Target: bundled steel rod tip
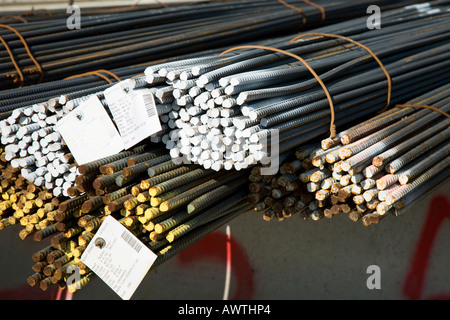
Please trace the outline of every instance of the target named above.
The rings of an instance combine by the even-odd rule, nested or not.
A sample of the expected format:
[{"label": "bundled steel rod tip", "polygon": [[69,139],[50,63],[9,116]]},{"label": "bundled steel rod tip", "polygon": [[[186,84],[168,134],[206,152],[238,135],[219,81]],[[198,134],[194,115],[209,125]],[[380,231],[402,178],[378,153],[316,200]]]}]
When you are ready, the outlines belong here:
[{"label": "bundled steel rod tip", "polygon": [[[339,142],[329,149],[326,138],[311,145],[305,145],[284,155],[278,174],[270,176],[261,176],[261,166],[254,166],[249,177],[249,201],[257,211],[261,211],[265,221],[275,218],[281,221],[296,213],[306,219],[318,220],[323,217],[329,218],[345,212],[352,221],[361,221],[366,226],[377,223],[390,214],[398,216],[408,211],[417,200],[448,180],[450,165],[450,120],[439,111],[446,113],[450,110],[450,86],[446,84],[413,99],[407,104],[429,106],[438,109],[394,107],[387,112],[371,118],[339,133]],[[294,192],[288,191],[283,182],[288,178],[298,182],[298,191]]]}]

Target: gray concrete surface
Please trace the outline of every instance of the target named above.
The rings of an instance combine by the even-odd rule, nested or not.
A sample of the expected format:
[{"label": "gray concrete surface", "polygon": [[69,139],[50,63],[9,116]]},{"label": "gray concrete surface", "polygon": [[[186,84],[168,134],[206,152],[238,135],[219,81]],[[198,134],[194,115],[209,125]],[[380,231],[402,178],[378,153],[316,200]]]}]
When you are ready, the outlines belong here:
[{"label": "gray concrete surface", "polygon": [[[228,298],[267,300],[334,299],[422,299],[450,297],[450,283],[448,245],[450,238],[450,200],[449,181],[431,193],[419,200],[411,211],[400,217],[389,216],[377,225],[365,227],[360,223],[355,223],[343,215],[317,221],[305,221],[295,216],[282,222],[265,222],[259,213],[251,213],[241,216],[228,224],[231,234],[231,278]],[[159,300],[177,299],[220,300],[224,297],[226,266],[226,225],[205,239],[200,247],[193,247],[185,251],[183,255],[176,256],[158,268],[149,272],[135,293],[132,299]],[[27,299],[51,299],[48,293],[26,287],[25,280],[31,273],[31,254],[44,246],[29,240],[21,241],[17,235],[18,229],[11,228],[0,231],[0,299],[5,292],[18,292]],[[93,299],[120,299],[101,279],[97,279],[71,297],[76,300]],[[371,265],[379,266],[381,273],[381,289],[368,289],[366,282],[369,276],[366,269]],[[419,249],[431,240],[430,250],[420,251],[421,258],[415,262],[414,257]],[[441,208],[430,210],[430,206],[440,199],[445,201]],[[419,279],[423,274],[423,285],[412,279]],[[439,221],[429,220],[442,217]]]}]

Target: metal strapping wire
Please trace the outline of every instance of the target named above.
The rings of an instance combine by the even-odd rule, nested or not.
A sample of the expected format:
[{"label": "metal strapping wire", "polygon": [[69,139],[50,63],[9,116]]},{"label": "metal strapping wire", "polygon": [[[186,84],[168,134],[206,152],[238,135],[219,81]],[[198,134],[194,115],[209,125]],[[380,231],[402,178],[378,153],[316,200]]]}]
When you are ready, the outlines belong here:
[{"label": "metal strapping wire", "polygon": [[283,0],[278,0],[279,2],[285,6],[298,12],[302,15],[302,26],[306,24],[306,16],[303,10],[290,4],[289,4]]},{"label": "metal strapping wire", "polygon": [[0,21],[2,20],[15,19],[20,21],[24,23],[28,23],[28,21],[21,16],[11,15],[9,16],[4,16],[0,17]]},{"label": "metal strapping wire", "polygon": [[449,114],[445,112],[444,111],[432,106],[425,105],[407,104],[398,104],[394,107],[410,108],[409,107],[421,108],[425,108],[430,109],[436,111],[440,113],[448,118],[450,118],[450,114]]},{"label": "metal strapping wire", "polygon": [[8,53],[13,64],[19,75],[20,79],[20,83],[19,87],[23,87],[24,83],[24,79],[23,74],[18,65],[10,48],[5,40],[1,37],[0,36],[0,40],[5,47],[5,48]]},{"label": "metal strapping wire", "polygon": [[[27,16],[41,16],[40,14],[36,14],[36,12],[41,11],[47,12],[48,16],[52,16],[53,14],[51,10],[45,8],[39,9],[34,9],[34,7],[33,6],[30,10],[30,11],[25,12],[19,15],[22,17]],[[45,14],[44,15],[45,17]]]},{"label": "metal strapping wire", "polygon": [[119,82],[122,80],[116,75],[112,72],[107,70],[101,69],[99,70],[97,70],[80,74],[71,76],[64,79],[72,79],[74,78],[81,77],[89,75],[95,75],[104,79],[109,83],[111,84],[113,83],[109,78],[102,74],[103,73],[105,73],[111,76]]},{"label": "metal strapping wire", "polygon": [[322,33],[305,33],[294,38],[290,41],[295,41],[300,38],[307,36],[312,35],[327,37],[342,39],[352,43],[366,50],[376,61],[380,66],[381,70],[382,69],[386,76],[388,83],[387,101],[386,106],[379,112],[385,112],[388,107],[390,103],[391,97],[391,89],[392,87],[391,78],[389,74],[381,61],[370,48],[358,42],[347,37],[341,36],[341,35]]},{"label": "metal strapping wire", "polygon": [[252,45],[246,45],[244,46],[240,46],[229,49],[221,53],[220,55],[223,55],[229,52],[241,49],[260,49],[272,51],[282,53],[298,60],[305,66],[316,79],[319,83],[323,89],[326,95],[329,102],[331,114],[330,127],[330,138],[335,138],[336,134],[336,128],[334,124],[335,114],[333,102],[330,94],[327,88],[323,82],[311,66],[302,58],[294,54],[287,51],[271,47],[266,46]]},{"label": "metal strapping wire", "polygon": [[[298,12],[302,15],[302,25],[306,24],[306,16],[303,10],[297,7],[290,4],[283,0],[278,0],[279,2],[285,6]],[[321,6],[317,4],[307,0],[301,0],[305,3],[311,6],[313,6],[320,10],[321,14],[321,21],[319,22],[323,22],[325,20],[326,12],[325,14],[325,9]]]},{"label": "metal strapping wire", "polygon": [[14,28],[10,26],[2,24],[0,24],[0,28],[5,28],[13,32],[18,36],[24,47],[30,58],[36,66],[38,70],[37,70],[40,75],[38,82],[38,83],[42,82],[43,78],[43,72],[42,68],[31,52],[26,41],[19,31],[18,31]]},{"label": "metal strapping wire", "polygon": [[97,72],[102,72],[108,74],[114,78],[119,82],[122,80],[116,75],[112,72],[104,69],[99,69],[101,70],[97,70]]},{"label": "metal strapping wire", "polygon": [[317,4],[307,0],[301,0],[305,3],[315,7],[320,10],[321,14],[321,21],[319,22],[323,22],[324,21],[326,16],[325,9],[321,6]]}]

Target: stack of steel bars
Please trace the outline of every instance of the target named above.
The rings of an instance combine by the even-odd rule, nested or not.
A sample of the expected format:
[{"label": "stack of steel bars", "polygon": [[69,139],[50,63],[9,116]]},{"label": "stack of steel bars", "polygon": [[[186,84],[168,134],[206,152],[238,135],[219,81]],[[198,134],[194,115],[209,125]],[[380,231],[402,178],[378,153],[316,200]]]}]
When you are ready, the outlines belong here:
[{"label": "stack of steel bars", "polygon": [[[5,159],[17,168],[21,168],[23,177],[37,186],[44,186],[56,196],[63,195],[68,197],[67,190],[73,186],[77,173],[77,166],[74,158],[55,127],[60,119],[93,95],[97,96],[105,107],[107,106],[103,93],[105,89],[110,88],[117,80],[107,74],[103,74],[109,82],[97,75],[90,75],[15,89],[6,90],[0,93],[0,97],[6,99],[0,102],[1,110],[0,118],[1,142],[6,152]],[[142,87],[146,82],[142,76],[138,77],[150,64],[125,67],[113,70],[113,75],[126,78],[119,84],[132,90],[150,89],[154,93],[169,86],[163,84],[156,78],[153,84]],[[156,107],[162,127],[161,131],[156,133],[150,137],[150,142],[162,142],[163,138],[168,139],[169,121],[169,113],[175,108],[170,104],[172,100],[166,98],[156,100]],[[157,65],[170,63],[171,59],[188,59],[189,55],[152,62]],[[111,111],[107,107],[107,113]]]},{"label": "stack of steel bars", "polygon": [[[236,217],[250,210],[251,206],[247,201],[246,183],[248,171],[219,173],[201,168],[196,165],[175,164],[162,146],[150,149],[146,146],[135,147],[135,149],[79,166],[79,175],[76,180],[76,185],[69,190],[72,198],[61,197],[57,198],[47,191],[28,183],[22,178],[11,178],[19,175],[19,171],[9,165],[4,165],[5,175],[8,179],[1,185],[5,188],[1,224],[2,228],[20,223],[23,227],[19,235],[23,239],[31,236],[36,242],[50,239],[50,243],[33,255],[33,273],[28,279],[29,284],[47,290],[50,285],[56,284],[66,288],[66,280],[72,273],[71,265],[79,267],[81,280],[68,288],[74,291],[79,283],[81,288],[95,276],[80,260],[81,256],[103,220],[109,215],[113,216],[159,256],[152,268],[155,268],[185,248]],[[10,184],[16,180],[16,186],[7,186],[6,181]]]},{"label": "stack of steel bars", "polygon": [[[209,233],[253,207],[263,212],[266,220],[276,217],[282,220],[298,212],[305,218],[331,217],[335,211],[351,213],[350,217],[359,218],[367,225],[386,215],[381,210],[392,212],[402,203],[411,203],[416,195],[439,183],[442,176],[419,170],[431,165],[447,156],[444,149],[437,153],[420,145],[427,138],[410,136],[431,123],[440,123],[433,129],[426,130],[428,138],[447,125],[436,111],[395,108],[366,121],[386,105],[388,88],[387,76],[369,53],[345,40],[314,36],[291,42],[292,36],[267,40],[268,36],[280,31],[293,31],[299,28],[299,13],[273,0],[212,3],[186,7],[107,15],[105,29],[94,18],[88,19],[86,28],[74,32],[75,50],[68,50],[71,41],[61,41],[67,31],[39,22],[23,31],[43,69],[46,82],[70,75],[109,67],[126,79],[118,84],[128,90],[147,90],[155,96],[164,128],[161,133],[127,151],[82,165],[76,164],[70,156],[70,151],[52,127],[56,121],[95,94],[109,111],[103,92],[112,84],[102,84],[95,76],[53,82],[56,90],[41,84],[42,96],[28,100],[17,109],[14,91],[4,91],[10,96],[1,126],[2,134],[5,185],[0,224],[2,228],[15,223],[26,227],[20,234],[22,240],[32,235],[37,242],[48,239],[52,242],[33,256],[35,264],[28,282],[45,290],[54,283],[66,288],[71,266],[81,269],[82,280],[68,289],[86,285],[95,275],[80,261],[80,257],[106,216],[112,215],[158,255],[154,268]],[[368,31],[365,17],[334,24],[313,31],[343,35],[370,47],[382,61],[392,80],[390,106],[425,95],[409,103],[434,105],[447,112],[446,77],[449,67],[447,1],[435,1],[422,6],[406,7],[384,13],[382,29]],[[426,153],[406,167],[408,177],[391,171],[383,181],[395,176],[384,202],[376,203],[372,197],[382,194],[371,186],[363,200],[368,209],[362,217],[345,184],[332,180],[345,171],[350,184],[357,184],[370,159],[377,168],[403,154],[414,157]],[[208,49],[253,38],[256,43],[285,50],[304,57],[320,75],[332,95],[336,113],[337,139],[324,139],[322,148],[319,141],[329,130],[329,105],[325,95],[303,65],[285,55],[252,48],[219,56],[220,51]],[[326,22],[334,22],[350,15],[364,15],[369,1],[347,2],[322,3],[326,13]],[[264,176],[257,162],[266,163],[270,160],[268,148],[274,133],[280,133],[280,174]],[[304,10],[308,23],[314,25],[321,21],[321,11],[300,1],[290,1]],[[142,65],[129,69],[127,63],[159,59],[170,55],[170,61],[149,62],[142,77]],[[20,67],[30,68],[31,62],[16,40],[14,55],[23,57]],[[348,127],[365,130],[349,140],[350,152],[342,130]],[[389,139],[389,149],[379,149],[389,157],[373,159],[383,138]],[[338,152],[340,166],[325,163],[334,150]],[[92,54],[92,40],[100,42],[101,49]],[[391,131],[404,125],[403,120],[414,130]],[[448,162],[436,167],[448,175]],[[26,80],[33,83],[39,76],[31,73]],[[207,50],[178,58],[172,55]],[[39,86],[18,89],[22,94]],[[182,26],[187,34],[180,35],[175,31]],[[379,126],[366,133],[365,125]],[[402,151],[389,150],[398,144]],[[110,35],[96,35],[111,29]],[[247,190],[248,176],[250,180],[250,196]],[[5,67],[9,60],[3,54]],[[136,77],[127,78],[134,70]],[[127,30],[131,24],[138,28]],[[388,1],[374,1],[381,5]]]},{"label": "stack of steel bars", "polygon": [[[55,127],[58,121],[91,95],[77,97],[69,94],[30,106],[14,109],[9,117],[1,121],[1,140],[5,150],[5,160],[10,162],[13,167],[22,169],[21,174],[30,182],[40,187],[44,187],[56,196],[70,196],[67,192],[69,188],[74,186],[78,173],[78,167],[72,154]],[[163,125],[163,130],[169,128],[164,123],[168,121],[167,113],[171,110],[170,106],[161,104],[157,106],[157,111]],[[100,99],[104,99],[101,91],[94,94]]]},{"label": "stack of steel bars", "polygon": [[67,17],[43,18],[27,23],[19,22],[7,26],[1,24],[0,35],[2,42],[0,53],[0,89],[34,84],[44,81],[59,80],[71,75],[83,73],[99,69],[111,69],[129,65],[130,60],[134,63],[146,62],[195,51],[201,51],[216,47],[251,39],[262,38],[300,30],[306,22],[307,27],[313,26],[319,23],[331,23],[352,17],[365,15],[367,6],[373,4],[378,5],[384,9],[406,5],[417,1],[400,1],[392,4],[388,1],[371,1],[361,0],[356,2],[340,1],[329,3],[325,1],[316,1],[326,12],[325,18],[318,8],[300,1],[291,1],[291,5],[301,9],[303,13],[288,7],[275,0],[247,0],[188,4],[174,7],[153,9],[106,11],[102,13],[88,12],[81,12],[79,29],[69,29],[67,25]]},{"label": "stack of steel bars", "polygon": [[[330,102],[317,80],[312,77],[308,68],[287,54],[294,54],[303,58],[319,75],[333,100],[336,128],[344,128],[390,105],[407,100],[447,82],[450,63],[448,14],[443,10],[435,10],[425,15],[413,8],[395,10],[383,17],[384,26],[379,30],[368,30],[361,26],[361,19],[356,19],[313,30],[313,35],[305,36],[298,41],[289,41],[292,37],[263,42],[263,49],[244,46],[245,52],[235,51],[222,55],[222,59],[208,63],[200,62],[195,64],[179,62],[178,69],[168,73],[164,69],[150,68],[146,70],[147,76],[172,77],[172,89],[166,90],[163,94],[172,95],[181,110],[171,114],[177,119],[172,123],[177,127],[170,132],[170,138],[166,144],[172,156],[218,170],[242,169],[258,163],[267,164],[270,160],[268,148],[278,140],[280,152],[286,151],[330,131]],[[339,34],[368,47],[382,63],[382,67],[367,50],[345,39],[319,36],[315,33]],[[264,49],[267,45],[285,52],[273,52]]]},{"label": "stack of steel bars", "polygon": [[148,65],[148,63],[144,65],[134,65],[110,70],[111,73],[103,73],[99,71],[97,74],[88,74],[71,78],[28,86],[20,88],[14,88],[0,91],[0,119],[3,120],[11,116],[13,110],[32,106],[39,103],[44,103],[51,99],[58,100],[61,96],[65,96],[61,100],[60,104],[64,104],[67,100],[71,100],[101,91],[107,88],[113,83],[123,79],[130,78],[143,72]]},{"label": "stack of steel bars", "polygon": [[[6,146],[7,153],[6,157],[8,161],[12,161],[16,167],[28,167],[22,174],[40,186],[46,184],[46,188],[53,191],[57,197],[61,194],[67,196],[67,189],[73,185],[76,174],[76,169],[69,151],[58,134],[54,132],[54,126],[59,119],[74,108],[91,94],[101,96],[101,92],[111,84],[103,83],[104,79],[95,75],[79,77],[16,89],[6,90],[0,93],[2,108],[2,144]],[[176,95],[186,90],[179,86],[178,77],[184,78],[185,74],[180,68],[186,69],[188,61],[190,66],[200,63],[215,64],[236,61],[235,55],[229,55],[225,58],[219,57],[217,49],[203,52],[201,57],[189,58],[184,55],[181,62],[172,57],[163,61],[148,63],[147,66],[156,63],[158,75],[147,74],[145,80],[141,77],[134,80],[136,88],[151,87],[159,101],[158,112],[163,123],[163,130],[160,134],[150,137],[152,142],[168,142],[168,146],[175,141],[169,139],[168,131],[175,128],[179,116],[182,120],[187,113],[187,99],[192,96],[185,95],[181,97]],[[113,69],[112,75],[126,78],[141,73],[143,65]],[[220,163],[212,164],[210,159],[206,159],[206,168],[211,167],[217,170],[221,168]],[[161,76],[161,72],[167,70],[169,64],[172,68],[177,65],[177,70],[172,70]],[[197,112],[199,108],[193,108],[188,113]],[[197,48],[192,46],[185,50],[193,51]],[[177,134],[180,130],[173,130],[172,137]],[[169,105],[175,98],[177,102],[170,107]],[[212,160],[216,158],[216,152],[212,152]],[[237,156],[243,155],[241,150]],[[54,157],[53,152],[59,153]],[[329,15],[330,20],[334,15]],[[185,107],[180,110],[180,105]],[[199,158],[195,156],[192,160]]]},{"label": "stack of steel bars", "polygon": [[[355,221],[361,220],[365,226],[377,223],[385,217],[392,214],[397,216],[407,211],[416,200],[442,183],[446,181],[450,173],[450,115],[450,85],[447,84],[428,92],[410,101],[404,106],[400,105],[357,125],[339,133],[338,142],[325,139],[321,142],[303,146],[285,155],[279,173],[274,176],[260,176],[261,166],[253,168],[250,177],[250,191],[249,200],[256,210],[263,212],[263,218],[270,221],[273,217],[282,220],[298,212],[303,218],[317,220],[323,217],[329,218],[342,213],[348,214],[349,218]],[[286,191],[288,186],[286,182],[297,185],[298,194]],[[429,106],[436,109],[430,111]]]}]

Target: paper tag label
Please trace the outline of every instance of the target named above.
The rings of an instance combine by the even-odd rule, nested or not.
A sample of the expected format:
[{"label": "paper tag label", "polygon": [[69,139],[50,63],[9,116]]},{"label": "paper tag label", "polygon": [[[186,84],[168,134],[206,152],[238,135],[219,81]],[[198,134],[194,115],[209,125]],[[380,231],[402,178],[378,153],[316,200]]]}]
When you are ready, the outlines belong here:
[{"label": "paper tag label", "polygon": [[129,300],[145,276],[158,256],[148,248],[126,228],[111,216],[107,216],[84,252],[81,257],[81,261],[85,264],[124,300]]},{"label": "paper tag label", "polygon": [[161,124],[157,112],[156,104],[153,95],[149,89],[141,89],[133,90],[129,93],[124,91],[120,83],[104,90],[105,98],[117,125],[126,150],[132,147],[144,139],[162,130]]},{"label": "paper tag label", "polygon": [[57,122],[56,128],[60,133],[74,157],[78,165],[79,165],[105,157],[116,154],[124,149],[124,145],[118,131],[97,96],[93,95],[87,100],[82,103],[76,108]]}]

